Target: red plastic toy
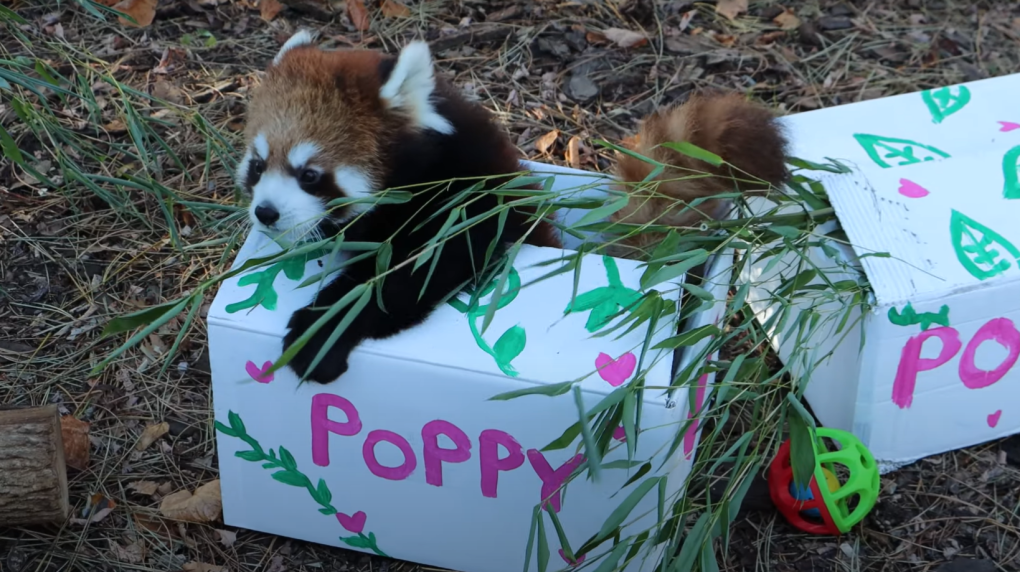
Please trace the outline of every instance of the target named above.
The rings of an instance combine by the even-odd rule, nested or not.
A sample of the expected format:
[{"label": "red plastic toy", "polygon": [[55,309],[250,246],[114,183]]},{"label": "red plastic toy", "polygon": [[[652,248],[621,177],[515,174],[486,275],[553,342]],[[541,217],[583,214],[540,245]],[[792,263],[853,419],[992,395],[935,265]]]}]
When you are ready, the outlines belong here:
[{"label": "red plastic toy", "polygon": [[[817,428],[813,441],[816,463],[806,490],[797,491],[794,485],[789,440],[783,443],[768,472],[770,496],[777,508],[792,525],[807,533],[823,535],[839,535],[848,531],[865,517],[876,504],[880,481],[877,465],[866,447],[850,433],[830,428]],[[835,441],[839,449],[835,451],[828,451],[822,437]],[[846,471],[843,484],[837,476],[836,464]],[[859,501],[851,508],[848,500],[855,495]],[[826,480],[826,488],[819,487],[819,480]]]}]

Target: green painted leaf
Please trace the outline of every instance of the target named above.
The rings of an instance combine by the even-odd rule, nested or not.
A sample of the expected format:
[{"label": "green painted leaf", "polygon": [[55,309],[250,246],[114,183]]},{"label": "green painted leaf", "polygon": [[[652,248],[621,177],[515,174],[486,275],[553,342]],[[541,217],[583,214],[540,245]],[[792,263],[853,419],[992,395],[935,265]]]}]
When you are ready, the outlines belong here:
[{"label": "green painted leaf", "polygon": [[921,97],[932,116],[933,123],[939,124],[947,117],[961,110],[970,102],[971,96],[969,89],[965,86],[961,85],[954,87],[947,86],[921,92]]},{"label": "green painted leaf", "polygon": [[218,421],[214,421],[214,426],[216,430],[228,436],[233,437],[239,436],[231,429],[225,425]]},{"label": "green painted leaf", "polygon": [[245,426],[240,416],[236,413],[232,411],[228,411],[228,421],[231,427],[239,436],[247,434]]},{"label": "green painted leaf", "polygon": [[325,504],[329,504],[332,499],[332,494],[323,478],[320,478],[318,482],[317,488],[317,492],[321,500]]},{"label": "green painted leaf", "polygon": [[251,462],[258,462],[263,460],[263,455],[256,451],[238,451],[234,455],[244,460]]},{"label": "green painted leaf", "polygon": [[308,483],[307,477],[302,474],[294,472],[281,470],[271,475],[274,480],[286,484],[297,487],[306,487]]},{"label": "green painted leaf", "polygon": [[[881,167],[886,168],[936,160],[937,157],[950,158],[949,154],[937,148],[906,139],[890,138],[867,134],[853,134],[854,137],[873,161]],[[895,159],[900,161],[894,164]]]},{"label": "green painted leaf", "polygon": [[589,310],[612,298],[614,291],[611,287],[600,287],[578,295],[569,303],[564,311],[565,313],[574,312],[579,312]]},{"label": "green painted leaf", "polygon": [[319,512],[325,515],[331,516],[337,513],[335,509],[327,508],[321,508],[320,507]]},{"label": "green painted leaf", "polygon": [[672,142],[662,143],[661,146],[668,148],[690,157],[704,161],[714,166],[719,166],[723,164],[723,159],[718,155],[686,141]]},{"label": "green painted leaf", "polygon": [[489,398],[490,401],[498,401],[507,400],[529,395],[538,395],[555,396],[562,395],[569,392],[574,382],[569,381],[555,384],[542,384],[502,393]]},{"label": "green painted leaf", "polygon": [[957,257],[962,266],[977,279],[984,280],[999,275],[1012,266],[1009,258],[1000,258],[1001,253],[996,248],[1002,249],[1014,260],[1020,260],[1020,250],[999,234],[954,209],[951,214],[950,225],[950,237]]},{"label": "green painted leaf", "polygon": [[291,471],[296,471],[297,467],[296,461],[291,453],[282,446],[279,448],[280,452],[280,459],[282,463],[285,468]]},{"label": "green painted leaf", "polygon": [[1020,145],[1009,150],[1003,157],[1002,166],[1004,181],[1004,198],[1011,200],[1020,198]]},{"label": "green painted leaf", "polygon": [[618,306],[615,301],[610,300],[602,303],[592,309],[586,322],[586,330],[590,332],[594,332],[605,326],[618,312]]},{"label": "green painted leaf", "polygon": [[506,331],[494,344],[493,349],[497,361],[503,364],[509,365],[511,361],[520,355],[524,350],[526,343],[526,334],[524,328],[517,324]]},{"label": "green painted leaf", "polygon": [[369,539],[365,537],[359,536],[351,536],[347,537],[338,537],[341,541],[350,546],[358,548],[369,549],[371,545]]}]

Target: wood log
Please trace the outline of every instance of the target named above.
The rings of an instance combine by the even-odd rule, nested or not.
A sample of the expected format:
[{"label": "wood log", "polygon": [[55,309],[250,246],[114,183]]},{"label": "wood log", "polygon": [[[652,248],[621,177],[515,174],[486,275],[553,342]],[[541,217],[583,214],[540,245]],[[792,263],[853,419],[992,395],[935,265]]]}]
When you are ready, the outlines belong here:
[{"label": "wood log", "polygon": [[56,404],[42,407],[0,410],[0,527],[61,522],[67,518],[69,510],[69,497],[60,419]]}]

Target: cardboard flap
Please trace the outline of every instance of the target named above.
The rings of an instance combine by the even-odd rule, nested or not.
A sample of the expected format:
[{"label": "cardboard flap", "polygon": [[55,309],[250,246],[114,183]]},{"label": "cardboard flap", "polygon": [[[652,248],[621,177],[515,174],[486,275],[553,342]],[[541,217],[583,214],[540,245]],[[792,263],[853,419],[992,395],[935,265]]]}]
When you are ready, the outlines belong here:
[{"label": "cardboard flap", "polygon": [[975,287],[984,282],[1020,279],[1020,232],[1013,223],[1020,212],[1020,119],[1014,96],[1020,87],[1020,74],[1003,77],[847,105],[784,117],[795,156],[816,161],[833,158],[851,167],[852,174],[803,173],[822,182],[880,305],[930,299]]}]

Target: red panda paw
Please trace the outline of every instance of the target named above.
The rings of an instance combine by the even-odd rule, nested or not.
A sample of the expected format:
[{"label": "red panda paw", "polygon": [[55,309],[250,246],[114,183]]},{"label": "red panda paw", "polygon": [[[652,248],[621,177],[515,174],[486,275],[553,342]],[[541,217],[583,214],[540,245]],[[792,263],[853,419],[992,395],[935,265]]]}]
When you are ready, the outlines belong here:
[{"label": "red panda paw", "polygon": [[[348,371],[348,359],[353,346],[342,336],[335,342],[315,368],[310,370],[313,361],[340,321],[332,320],[322,326],[294,356],[287,364],[300,378],[307,376],[306,379],[322,384],[332,383]],[[299,338],[303,336],[322,315],[322,311],[314,311],[307,308],[302,308],[293,314],[288,324],[289,330],[283,341],[283,351],[286,352]]]}]

